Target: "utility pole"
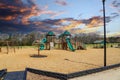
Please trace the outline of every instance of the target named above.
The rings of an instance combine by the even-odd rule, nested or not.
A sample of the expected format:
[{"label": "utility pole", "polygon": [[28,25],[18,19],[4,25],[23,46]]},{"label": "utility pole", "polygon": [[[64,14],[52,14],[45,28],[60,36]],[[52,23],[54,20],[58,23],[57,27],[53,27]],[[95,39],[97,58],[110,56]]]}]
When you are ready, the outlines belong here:
[{"label": "utility pole", "polygon": [[106,61],[107,63],[106,59],[107,61],[106,56],[106,25],[105,12],[105,0],[102,0],[103,6],[103,14],[104,26],[104,66],[106,66]]}]

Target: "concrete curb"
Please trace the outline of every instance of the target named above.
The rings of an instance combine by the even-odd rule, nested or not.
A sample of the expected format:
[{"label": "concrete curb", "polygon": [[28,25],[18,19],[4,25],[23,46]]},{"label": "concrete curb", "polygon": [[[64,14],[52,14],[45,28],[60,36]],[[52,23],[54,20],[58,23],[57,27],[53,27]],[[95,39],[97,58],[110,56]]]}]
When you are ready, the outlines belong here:
[{"label": "concrete curb", "polygon": [[27,71],[29,71],[33,73],[47,76],[56,78],[62,80],[66,80],[77,77],[84,76],[90,74],[99,72],[107,70],[118,67],[120,67],[120,63],[118,64],[116,64],[103,67],[92,69],[81,71],[76,72],[67,74],[58,73],[56,72],[52,72],[40,70],[30,68],[26,68],[25,71],[24,79],[22,80],[26,80],[27,75]]}]

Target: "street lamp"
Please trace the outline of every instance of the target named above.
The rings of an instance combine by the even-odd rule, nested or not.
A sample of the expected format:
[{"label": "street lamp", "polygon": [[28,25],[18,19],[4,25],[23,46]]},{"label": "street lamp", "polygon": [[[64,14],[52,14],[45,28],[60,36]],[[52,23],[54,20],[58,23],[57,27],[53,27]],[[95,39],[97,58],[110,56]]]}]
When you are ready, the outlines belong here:
[{"label": "street lamp", "polygon": [[103,6],[103,14],[104,26],[104,66],[106,66],[106,25],[105,12],[105,0],[102,0]]}]

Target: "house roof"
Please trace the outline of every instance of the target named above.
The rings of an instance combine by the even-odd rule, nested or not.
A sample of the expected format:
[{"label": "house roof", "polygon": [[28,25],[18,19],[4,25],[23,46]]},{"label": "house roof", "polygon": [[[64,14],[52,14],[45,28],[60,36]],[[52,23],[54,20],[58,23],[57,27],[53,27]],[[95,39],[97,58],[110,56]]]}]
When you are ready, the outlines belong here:
[{"label": "house roof", "polygon": [[97,40],[95,41],[94,42],[94,43],[98,43],[103,44],[104,42],[104,40]]}]

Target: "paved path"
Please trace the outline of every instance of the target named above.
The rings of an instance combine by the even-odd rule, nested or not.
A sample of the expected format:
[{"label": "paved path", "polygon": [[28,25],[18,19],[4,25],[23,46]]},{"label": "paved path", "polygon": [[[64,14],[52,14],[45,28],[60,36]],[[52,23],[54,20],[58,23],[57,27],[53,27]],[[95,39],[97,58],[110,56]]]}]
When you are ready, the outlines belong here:
[{"label": "paved path", "polygon": [[118,68],[112,69],[101,72],[92,74],[85,76],[80,77],[72,79],[69,80],[120,80],[120,67]]},{"label": "paved path", "polygon": [[24,71],[18,71],[14,72],[8,72],[7,75],[6,75],[4,80],[23,80],[24,75]]}]

